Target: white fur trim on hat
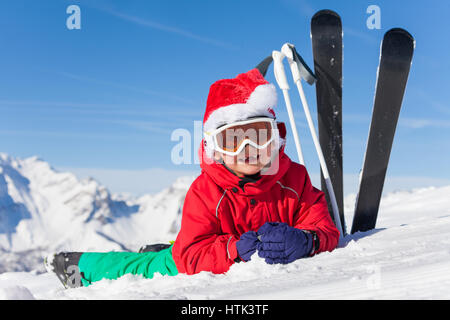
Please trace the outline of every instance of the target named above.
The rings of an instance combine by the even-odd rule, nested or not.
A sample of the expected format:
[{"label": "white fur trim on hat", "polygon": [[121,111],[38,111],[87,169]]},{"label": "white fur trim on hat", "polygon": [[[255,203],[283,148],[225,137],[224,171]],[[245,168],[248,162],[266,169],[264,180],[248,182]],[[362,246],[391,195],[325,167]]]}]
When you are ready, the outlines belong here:
[{"label": "white fur trim on hat", "polygon": [[266,84],[257,86],[245,103],[234,104],[221,107],[210,114],[203,127],[204,132],[210,132],[222,125],[232,123],[238,121],[245,120],[251,117],[264,116],[274,118],[274,115],[269,110],[274,108],[277,103],[277,95],[275,86],[272,84]]}]

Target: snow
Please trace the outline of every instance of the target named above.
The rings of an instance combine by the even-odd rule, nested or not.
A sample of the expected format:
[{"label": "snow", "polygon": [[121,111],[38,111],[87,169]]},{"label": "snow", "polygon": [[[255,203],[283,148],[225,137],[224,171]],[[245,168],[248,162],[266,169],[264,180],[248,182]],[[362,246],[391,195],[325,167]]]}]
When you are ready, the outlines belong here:
[{"label": "snow", "polygon": [[[179,227],[180,211],[185,193],[194,177],[179,179],[175,185],[156,194],[136,198],[119,198],[94,181],[79,181],[69,173],[55,172],[48,164],[37,158],[21,160],[0,154],[0,250],[0,299],[256,299],[450,299],[450,187],[450,186],[424,188],[390,193],[382,198],[376,230],[348,235],[337,249],[285,265],[269,265],[255,254],[250,262],[234,264],[226,274],[216,275],[206,272],[189,276],[182,274],[173,277],[157,275],[152,279],[145,279],[139,276],[127,275],[117,280],[103,280],[86,288],[64,289],[57,278],[43,269],[42,260],[44,253],[65,248],[79,249],[92,248],[103,251],[133,249],[147,243],[173,240]],[[356,196],[350,193],[345,200],[346,223],[350,226]],[[70,222],[70,230],[56,228],[61,222]]]},{"label": "snow", "polygon": [[4,288],[0,288],[0,300],[35,300],[34,296],[31,293],[26,287],[20,286],[11,286]]}]

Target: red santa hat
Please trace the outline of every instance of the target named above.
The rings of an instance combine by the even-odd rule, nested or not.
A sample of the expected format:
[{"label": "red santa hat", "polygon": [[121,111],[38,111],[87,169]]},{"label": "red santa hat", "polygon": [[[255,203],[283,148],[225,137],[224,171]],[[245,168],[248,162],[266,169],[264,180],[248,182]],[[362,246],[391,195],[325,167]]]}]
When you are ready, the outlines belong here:
[{"label": "red santa hat", "polygon": [[275,118],[275,114],[273,110],[277,102],[277,95],[275,86],[266,81],[261,73],[255,68],[232,79],[223,79],[216,82],[211,85],[207,101],[206,109],[203,121],[203,128],[204,132],[210,132],[223,125],[247,119],[252,117],[263,116]]}]

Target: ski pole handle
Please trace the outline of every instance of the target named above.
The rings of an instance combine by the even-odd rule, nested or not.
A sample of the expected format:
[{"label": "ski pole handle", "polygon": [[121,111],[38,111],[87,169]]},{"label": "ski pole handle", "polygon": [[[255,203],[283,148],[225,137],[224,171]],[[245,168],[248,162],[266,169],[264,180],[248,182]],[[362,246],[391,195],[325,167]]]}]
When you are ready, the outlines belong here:
[{"label": "ski pole handle", "polygon": [[294,82],[301,81],[302,79],[306,81],[309,85],[313,85],[317,80],[317,79],[313,72],[306,63],[296,50],[294,45],[289,43],[285,43],[281,50],[286,57],[290,65],[291,70]]},{"label": "ski pole handle", "polygon": [[294,140],[300,164],[304,165],[305,164],[300,143],[300,141],[296,126],[289,94],[288,91],[290,88],[288,84],[283,64],[284,54],[278,51],[273,51],[272,55],[274,63],[274,72],[277,83],[281,90],[282,90],[290,122],[291,127],[293,132]]},{"label": "ski pole handle", "polygon": [[284,54],[278,51],[273,51],[272,54],[273,59],[274,63],[274,70],[275,78],[281,90],[288,90],[290,89],[286,76],[283,64],[283,60],[286,56]]},{"label": "ski pole handle", "polygon": [[297,81],[301,81],[301,76],[298,65],[294,59],[293,50],[294,49],[290,48],[294,46],[288,43],[285,43],[282,48],[282,52],[286,57],[290,66],[291,71],[294,82],[295,84]]}]

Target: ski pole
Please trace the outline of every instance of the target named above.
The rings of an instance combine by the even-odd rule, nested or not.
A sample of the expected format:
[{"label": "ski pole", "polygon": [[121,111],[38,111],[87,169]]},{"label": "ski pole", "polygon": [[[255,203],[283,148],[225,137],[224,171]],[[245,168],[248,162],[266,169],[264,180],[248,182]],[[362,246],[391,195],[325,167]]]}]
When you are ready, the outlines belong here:
[{"label": "ski pole", "polygon": [[287,81],[285,72],[283,64],[284,54],[278,51],[273,51],[272,55],[274,63],[274,72],[277,83],[281,90],[282,90],[287,110],[292,130],[300,164],[305,165],[304,160],[300,143],[300,141],[295,122],[291,104],[290,97],[288,91],[290,88]]},{"label": "ski pole", "polygon": [[286,56],[290,66],[294,82],[296,83],[302,104],[309,127],[320,163],[322,171],[329,195],[333,211],[333,214],[336,226],[340,233],[341,239],[344,235],[344,234],[340,218],[338,206],[328,170],[325,160],[314,125],[306,98],[304,92],[303,87],[301,83],[302,75],[305,77],[310,84],[314,83],[315,78],[310,70],[302,60],[296,51],[293,45],[287,43],[282,46],[282,53]]}]

